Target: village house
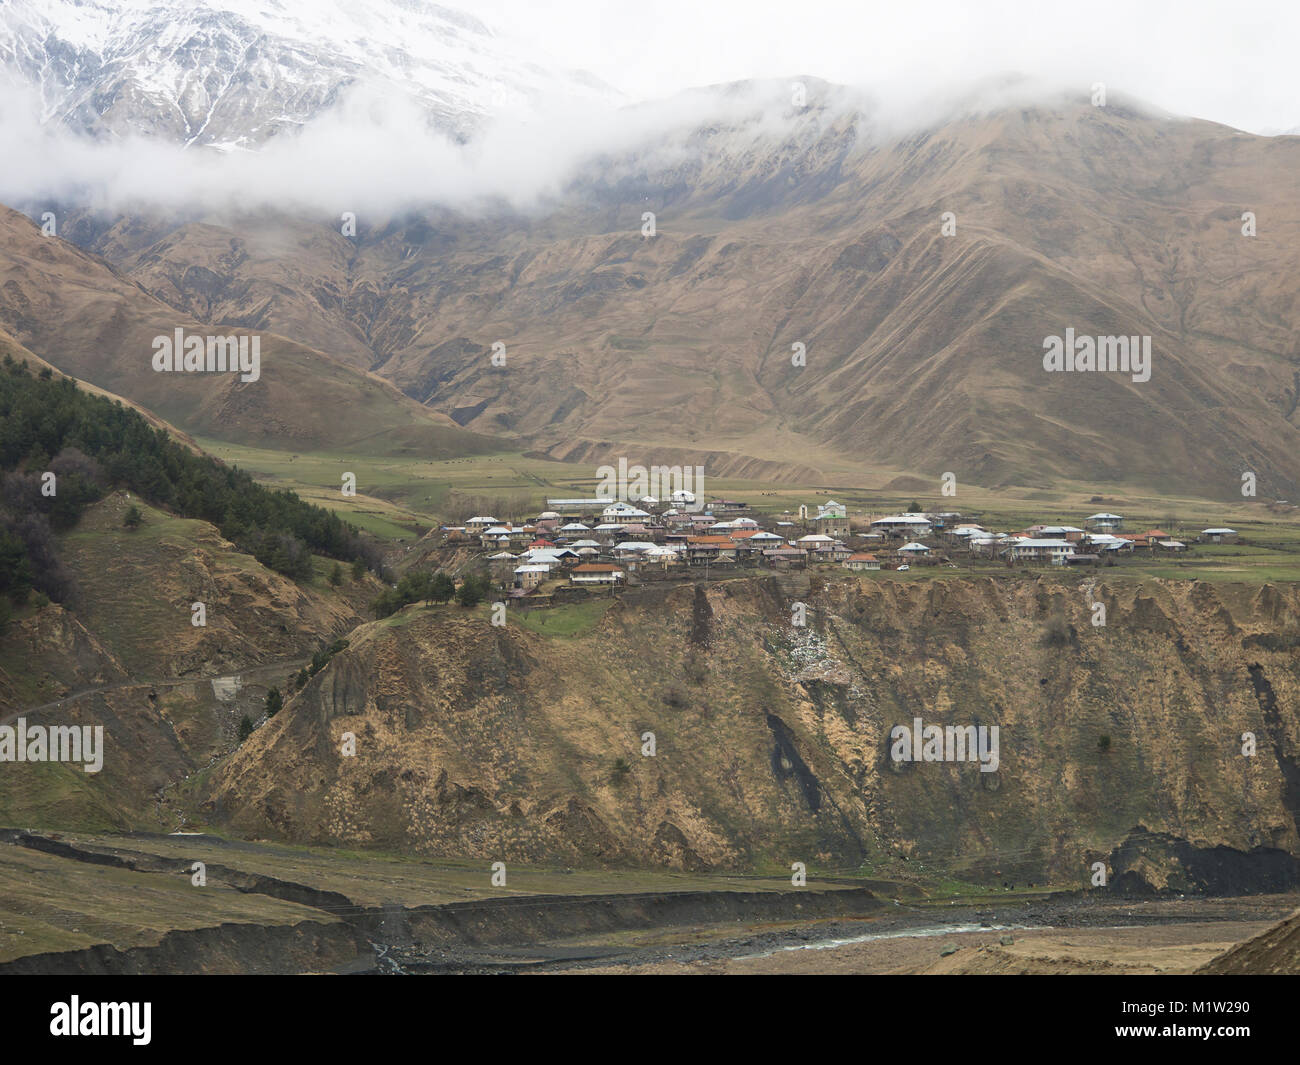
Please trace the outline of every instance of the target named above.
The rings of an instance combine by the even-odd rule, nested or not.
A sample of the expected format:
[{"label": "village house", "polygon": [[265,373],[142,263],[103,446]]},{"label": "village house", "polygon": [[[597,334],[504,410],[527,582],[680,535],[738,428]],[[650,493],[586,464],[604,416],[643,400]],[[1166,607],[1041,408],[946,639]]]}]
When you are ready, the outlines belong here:
[{"label": "village house", "polygon": [[1085,520],[1085,527],[1091,530],[1114,533],[1122,528],[1124,518],[1117,514],[1102,512],[1088,516]]},{"label": "village house", "polygon": [[508,546],[511,538],[511,527],[502,525],[494,525],[482,530],[479,536],[480,544],[485,548],[496,546]]},{"label": "village house", "polygon": [[1083,539],[1085,531],[1080,528],[1071,526],[1040,525],[1030,527],[1035,537],[1049,539],[1063,539],[1071,543],[1077,543]]},{"label": "village house", "polygon": [[554,568],[559,566],[570,565],[578,561],[580,557],[577,552],[567,548],[540,548],[531,548],[520,556],[527,564],[545,564]]},{"label": "village house", "polygon": [[618,566],[607,563],[584,563],[574,567],[570,574],[570,582],[574,585],[616,585],[625,578],[624,571]]},{"label": "village house", "polygon": [[681,550],[674,546],[652,544],[648,550],[642,554],[643,565],[658,565],[665,569],[681,563]]},{"label": "village house", "polygon": [[1170,533],[1157,529],[1151,529],[1143,533],[1126,538],[1131,540],[1135,548],[1145,548],[1155,551],[1160,540],[1171,540]]},{"label": "village house", "polygon": [[543,563],[528,563],[514,568],[514,586],[526,590],[532,590],[548,577],[551,569],[550,565]]},{"label": "village house", "polygon": [[892,536],[907,537],[905,536],[918,537],[928,535],[932,528],[930,520],[923,515],[905,514],[884,517],[874,520],[870,524],[871,529]]},{"label": "village house", "polygon": [[810,534],[800,538],[795,542],[796,546],[812,553],[820,554],[830,552],[835,545],[835,541],[832,537],[822,534]]},{"label": "village house", "polygon": [[780,569],[786,569],[794,567],[802,567],[806,565],[807,553],[801,549],[793,547],[763,549],[762,553],[764,560],[775,568]]},{"label": "village house", "polygon": [[635,562],[654,547],[653,543],[642,541],[623,541],[614,545],[612,553],[616,560]]},{"label": "village house", "polygon": [[1051,564],[1063,565],[1068,557],[1074,553],[1074,545],[1066,540],[1053,538],[1020,537],[1010,539],[1002,552],[1013,561],[1036,562],[1047,562]]},{"label": "village house", "polygon": [[629,521],[639,521],[648,519],[652,516],[647,512],[625,502],[617,501],[605,507],[601,512],[602,521],[606,523],[616,522],[624,524]]},{"label": "village house", "polygon": [[921,558],[929,556],[931,549],[927,546],[918,542],[910,542],[897,549],[897,554],[905,558]]},{"label": "village house", "polygon": [[512,577],[513,571],[517,562],[517,557],[506,550],[492,555],[488,556],[489,570],[493,578],[498,581],[504,581]]},{"label": "village house", "polygon": [[1096,551],[1105,556],[1120,553],[1131,553],[1134,546],[1132,540],[1109,533],[1092,533],[1086,537],[1083,545],[1090,551]]},{"label": "village house", "polygon": [[625,531],[624,526],[620,524],[606,523],[601,523],[592,530],[592,537],[597,540],[604,546],[611,546],[617,539],[621,539]]},{"label": "village house", "polygon": [[734,562],[736,555],[734,543],[729,536],[707,536],[693,536],[688,538],[686,548],[687,562],[692,565],[697,565],[716,562]]},{"label": "village house", "polygon": [[880,563],[874,554],[866,553],[854,553],[842,562],[843,567],[853,571],[880,570]]}]

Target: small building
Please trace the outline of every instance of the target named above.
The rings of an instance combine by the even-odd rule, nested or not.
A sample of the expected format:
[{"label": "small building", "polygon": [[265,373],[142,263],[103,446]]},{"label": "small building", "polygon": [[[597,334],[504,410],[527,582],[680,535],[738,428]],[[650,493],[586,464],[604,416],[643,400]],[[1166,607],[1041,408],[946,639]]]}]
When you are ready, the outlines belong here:
[{"label": "small building", "polygon": [[1230,528],[1218,527],[1203,530],[1199,537],[1199,541],[1207,543],[1226,544],[1237,542],[1238,536],[1237,532]]},{"label": "small building", "polygon": [[1085,520],[1085,525],[1087,529],[1103,532],[1113,532],[1122,528],[1124,518],[1117,514],[1102,512],[1088,516]]},{"label": "small building", "polygon": [[923,544],[916,542],[910,542],[897,549],[897,553],[901,556],[912,558],[927,557],[930,553],[930,548]]},{"label": "small building", "polygon": [[879,561],[874,554],[858,552],[850,555],[842,564],[844,568],[854,571],[880,570],[881,566]]},{"label": "small building", "polygon": [[548,577],[552,566],[545,563],[528,563],[515,568],[514,573],[514,587],[530,590],[536,587]]}]

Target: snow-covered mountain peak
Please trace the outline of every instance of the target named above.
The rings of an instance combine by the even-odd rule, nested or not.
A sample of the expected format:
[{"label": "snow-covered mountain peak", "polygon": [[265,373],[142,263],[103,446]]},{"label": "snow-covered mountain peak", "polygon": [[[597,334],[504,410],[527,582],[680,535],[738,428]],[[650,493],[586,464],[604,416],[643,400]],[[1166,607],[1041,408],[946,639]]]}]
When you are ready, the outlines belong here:
[{"label": "snow-covered mountain peak", "polygon": [[98,136],[146,135],[186,144],[249,148],[310,122],[357,84],[409,98],[426,111],[432,123],[453,135],[466,136],[484,116],[504,109],[523,110],[554,99],[616,100],[617,93],[585,73],[560,70],[526,43],[494,32],[480,20],[455,8],[412,0],[83,0],[0,0],[0,64],[10,82],[30,91],[39,99],[42,119]]}]

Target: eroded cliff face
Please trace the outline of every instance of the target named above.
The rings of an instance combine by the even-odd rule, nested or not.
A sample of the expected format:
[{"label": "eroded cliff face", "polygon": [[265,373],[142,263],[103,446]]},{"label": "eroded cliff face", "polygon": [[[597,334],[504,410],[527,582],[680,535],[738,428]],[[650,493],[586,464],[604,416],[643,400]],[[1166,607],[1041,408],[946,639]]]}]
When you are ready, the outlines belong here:
[{"label": "eroded cliff face", "polygon": [[[493,628],[486,612],[417,608],[355,631],[350,646],[207,781],[199,799],[206,816],[235,830],[302,841],[381,846],[440,856],[700,868],[788,867],[795,860],[843,870],[906,856],[935,874],[1081,884],[1125,842],[1123,870],[1135,886],[1180,887],[1178,847],[1143,847],[1148,839],[1183,841],[1196,851],[1278,852],[1286,869],[1299,852],[1300,592],[1291,587],[1066,579],[1043,579],[805,580],[768,577],[645,589],[618,602],[587,632],[549,637],[516,622]],[[895,761],[890,729],[918,718],[929,725],[998,726],[998,769],[984,773],[975,761]],[[795,602],[807,603],[807,625],[791,624]],[[354,735],[356,756],[341,755],[346,732]],[[1255,754],[1243,755],[1244,733],[1255,736]],[[642,755],[648,731],[654,733],[655,755]]]}]

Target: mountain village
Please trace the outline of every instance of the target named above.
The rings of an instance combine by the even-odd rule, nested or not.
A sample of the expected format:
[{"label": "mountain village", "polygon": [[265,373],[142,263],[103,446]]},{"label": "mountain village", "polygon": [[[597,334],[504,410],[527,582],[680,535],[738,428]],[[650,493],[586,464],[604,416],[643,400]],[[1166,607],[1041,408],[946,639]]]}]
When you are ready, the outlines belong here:
[{"label": "mountain village", "polygon": [[[700,507],[690,492],[678,492],[665,501],[649,495],[633,503],[609,498],[549,498],[544,511],[518,524],[489,515],[474,516],[460,526],[445,526],[439,531],[446,547],[471,547],[474,562],[485,562],[496,582],[519,598],[543,587],[612,588],[645,580],[723,576],[734,570],[839,567],[849,571],[906,570],[922,567],[1000,566],[1108,566],[1131,557],[1183,554],[1190,544],[1159,528],[1128,531],[1122,515],[1103,511],[1083,517],[1081,525],[1035,524],[1021,530],[996,532],[951,511],[900,513],[850,518],[846,506],[834,500],[777,515],[755,511],[747,503],[717,498]],[[1212,526],[1201,531],[1190,543],[1221,544],[1237,542],[1236,530]]]}]

